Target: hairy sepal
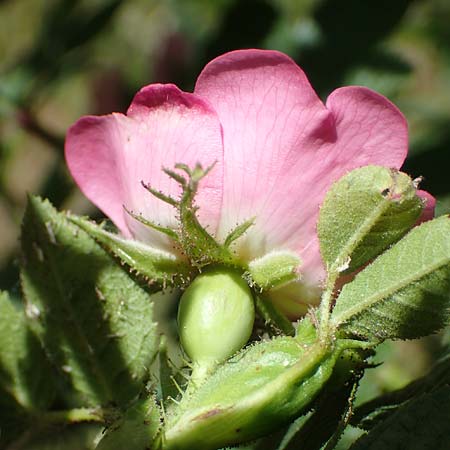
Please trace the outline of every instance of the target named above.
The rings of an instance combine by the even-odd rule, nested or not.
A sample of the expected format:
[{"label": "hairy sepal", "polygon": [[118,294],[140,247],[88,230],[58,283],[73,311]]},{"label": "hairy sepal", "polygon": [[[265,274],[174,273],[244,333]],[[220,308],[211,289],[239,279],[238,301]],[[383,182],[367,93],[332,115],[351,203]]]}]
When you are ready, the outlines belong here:
[{"label": "hairy sepal", "polygon": [[186,262],[172,254],[162,250],[156,249],[138,241],[123,238],[105,230],[100,226],[89,220],[73,215],[69,215],[68,219],[81,228],[92,237],[107,251],[116,257],[125,264],[134,272],[142,276],[152,285],[162,288],[175,285],[179,286],[188,283],[191,277],[191,270]]},{"label": "hairy sepal", "polygon": [[352,171],[336,182],[329,190],[321,207],[318,222],[318,232],[321,253],[329,273],[348,273],[354,271],[380,254],[387,248],[406,234],[417,221],[423,208],[423,202],[416,194],[416,183],[407,175],[396,170],[378,166],[366,166]]},{"label": "hairy sepal", "polygon": [[253,260],[249,263],[248,270],[246,275],[250,285],[254,285],[262,291],[271,289],[296,280],[299,278],[297,270],[301,264],[301,260],[297,254],[287,251],[273,251],[259,258]]},{"label": "hairy sepal", "polygon": [[311,341],[312,336],[310,328],[305,326],[305,336],[287,337],[279,337],[252,345],[225,363],[195,392],[183,398],[181,404],[172,410],[169,415],[165,432],[165,444],[167,449],[214,449],[255,439],[270,433],[308,410],[331,376],[338,358],[345,346],[340,343],[334,347],[317,340]]}]

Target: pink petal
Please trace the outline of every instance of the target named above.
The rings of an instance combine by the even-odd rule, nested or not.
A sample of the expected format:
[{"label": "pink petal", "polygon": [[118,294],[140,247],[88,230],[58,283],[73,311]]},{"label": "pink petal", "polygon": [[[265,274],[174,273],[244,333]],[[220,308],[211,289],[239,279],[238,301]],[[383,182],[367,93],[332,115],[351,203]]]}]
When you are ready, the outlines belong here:
[{"label": "pink petal", "polygon": [[206,66],[198,79],[195,92],[208,100],[218,113],[224,132],[224,180],[223,215],[218,234],[223,238],[236,223],[256,215],[256,223],[238,243],[237,251],[245,258],[257,257],[274,249],[297,250],[304,261],[302,268],[304,282],[318,284],[324,273],[315,232],[319,207],[327,190],[333,182],[354,168],[369,164],[400,168],[407,152],[407,127],[403,115],[388,100],[368,89],[360,87],[341,88],[330,95],[326,108],[318,98],[301,69],[286,55],[274,51],[246,50],[228,53],[214,60]]},{"label": "pink petal", "polygon": [[162,226],[177,227],[174,208],[153,196],[141,185],[141,181],[166,194],[178,198],[181,192],[177,183],[162,172],[163,166],[172,169],[176,163],[183,163],[193,167],[198,161],[205,167],[217,162],[214,168],[201,183],[197,199],[200,220],[214,232],[218,225],[222,198],[222,140],[220,124],[214,111],[202,100],[193,94],[184,93],[172,85],[149,85],[138,92],[129,109],[127,115],[113,114],[106,116],[82,118],[69,130],[66,141],[66,159],[71,172],[84,194],[108,216],[126,236],[132,236],[168,250],[170,243],[165,236],[142,225],[125,212],[123,206]]},{"label": "pink petal", "polygon": [[418,196],[421,197],[424,202],[424,208],[417,224],[433,219],[435,210],[436,200],[432,195],[427,192],[422,190],[418,190],[417,193]]}]

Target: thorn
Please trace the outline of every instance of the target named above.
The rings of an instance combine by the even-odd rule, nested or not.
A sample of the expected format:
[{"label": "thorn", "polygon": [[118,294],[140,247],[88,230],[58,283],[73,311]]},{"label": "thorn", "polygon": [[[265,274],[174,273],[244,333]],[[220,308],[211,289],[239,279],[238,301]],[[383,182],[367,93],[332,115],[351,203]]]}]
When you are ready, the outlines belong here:
[{"label": "thorn", "polygon": [[45,223],[46,230],[49,237],[50,242],[55,245],[57,244],[56,236],[55,235],[51,222],[49,222],[49,221]]}]

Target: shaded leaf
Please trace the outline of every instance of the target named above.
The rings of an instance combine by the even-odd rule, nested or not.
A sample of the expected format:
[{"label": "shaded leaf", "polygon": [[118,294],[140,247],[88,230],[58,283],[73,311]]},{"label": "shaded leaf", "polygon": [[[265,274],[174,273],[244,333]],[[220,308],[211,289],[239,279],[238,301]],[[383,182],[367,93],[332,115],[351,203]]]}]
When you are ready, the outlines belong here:
[{"label": "shaded leaf", "polygon": [[116,402],[120,404],[127,403],[139,393],[148,375],[148,368],[158,348],[155,324],[152,320],[153,308],[149,295],[84,231],[55,210],[49,202],[30,197],[23,223],[22,234],[23,266],[21,275],[23,292],[33,328],[44,344],[47,352],[68,383],[80,396],[79,401],[84,405],[95,405]]},{"label": "shaded leaf", "polygon": [[351,272],[360,267],[378,255],[390,245],[400,239],[412,227],[419,217],[423,207],[422,201],[416,194],[416,188],[413,182],[407,175],[387,168],[375,166],[368,166],[354,170],[336,182],[328,192],[320,210],[318,225],[318,231],[321,253],[329,271],[334,272]]},{"label": "shaded leaf", "polygon": [[445,326],[449,316],[450,296],[450,218],[445,216],[425,223],[415,228],[404,238],[356,276],[354,280],[344,286],[332,314],[332,324],[344,333],[363,337],[367,339],[377,341],[389,338],[415,338],[435,332]]},{"label": "shaded leaf", "polygon": [[7,293],[0,293],[0,389],[3,393],[0,397],[0,405],[8,394],[19,405],[27,410],[33,410],[46,409],[52,401],[54,394],[51,384],[52,371],[38,340],[28,327],[24,312],[11,302]]},{"label": "shaded leaf", "polygon": [[353,417],[351,421],[352,425],[369,430],[382,421],[393,414],[403,405],[414,397],[423,394],[428,393],[447,385],[450,385],[450,351],[440,360],[436,364],[429,373],[425,376],[413,381],[403,388],[387,393],[365,403],[356,408]]},{"label": "shaded leaf", "polygon": [[178,382],[177,378],[179,374],[174,368],[173,364],[170,359],[167,340],[165,336],[162,336],[160,348],[158,353],[159,367],[159,371],[158,376],[159,382],[160,398],[165,402],[173,401],[170,399],[176,399],[180,392],[177,386]]},{"label": "shaded leaf", "polygon": [[262,295],[255,295],[255,306],[258,313],[264,321],[264,324],[272,335],[283,334],[293,336],[295,333],[295,329],[291,321],[288,320],[273,304],[269,297]]},{"label": "shaded leaf", "polygon": [[52,383],[52,371],[39,342],[37,338],[27,326],[26,318],[23,310],[11,302],[7,293],[0,293],[0,447],[17,438],[22,432],[28,428],[33,416],[48,407],[54,398],[54,387]]},{"label": "shaded leaf", "polygon": [[[87,450],[93,450],[95,447],[96,438],[101,429],[100,425],[94,424],[78,424],[67,427],[54,427],[49,429],[38,436],[32,435],[28,440],[26,435],[23,437],[21,442],[15,442],[15,446],[10,450]],[[21,446],[17,444],[22,444]]]},{"label": "shaded leaf", "polygon": [[407,403],[390,417],[373,428],[368,434],[363,436],[352,446],[350,450],[381,450],[399,448],[411,450],[421,450],[426,449],[441,450],[448,449],[450,445],[449,421],[450,417],[450,386],[446,386],[431,393],[424,394]]},{"label": "shaded leaf", "polygon": [[124,413],[123,417],[109,427],[97,446],[96,450],[146,450],[154,447],[151,445],[157,434],[161,425],[160,412],[154,398],[150,397],[148,398],[140,399]]}]

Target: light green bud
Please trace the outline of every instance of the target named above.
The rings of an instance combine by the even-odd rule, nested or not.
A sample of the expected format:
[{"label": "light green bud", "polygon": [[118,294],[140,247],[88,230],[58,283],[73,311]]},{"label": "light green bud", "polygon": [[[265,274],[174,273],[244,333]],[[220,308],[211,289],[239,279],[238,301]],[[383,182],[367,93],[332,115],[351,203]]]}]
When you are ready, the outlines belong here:
[{"label": "light green bud", "polygon": [[252,331],[255,315],[253,296],[246,282],[237,271],[225,268],[216,268],[199,275],[187,289],[181,297],[178,312],[179,335],[183,349],[191,359],[195,366],[209,368],[227,359],[238,351],[247,343]]}]

